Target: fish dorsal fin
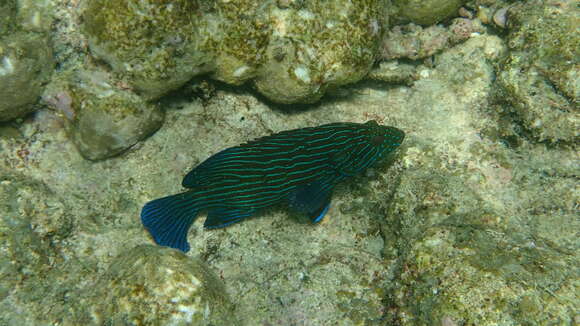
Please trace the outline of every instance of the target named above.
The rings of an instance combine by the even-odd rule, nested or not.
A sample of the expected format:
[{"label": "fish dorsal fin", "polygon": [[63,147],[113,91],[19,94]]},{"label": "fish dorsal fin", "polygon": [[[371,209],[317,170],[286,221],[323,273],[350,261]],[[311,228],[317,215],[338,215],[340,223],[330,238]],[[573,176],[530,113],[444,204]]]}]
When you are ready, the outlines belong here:
[{"label": "fish dorsal fin", "polygon": [[233,147],[221,151],[215,154],[190,171],[182,180],[182,186],[186,188],[193,188],[203,186],[208,186],[219,180],[221,177],[220,173],[216,173],[223,167],[224,163],[226,163],[235,155],[241,153],[242,149],[238,147]]}]

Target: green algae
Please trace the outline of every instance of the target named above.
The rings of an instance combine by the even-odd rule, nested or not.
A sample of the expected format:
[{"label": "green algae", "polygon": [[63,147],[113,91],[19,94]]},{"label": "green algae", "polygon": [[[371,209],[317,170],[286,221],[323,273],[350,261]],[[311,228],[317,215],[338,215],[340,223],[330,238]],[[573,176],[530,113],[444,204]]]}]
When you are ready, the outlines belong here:
[{"label": "green algae", "polygon": [[221,2],[215,8],[219,16],[214,18],[218,20],[215,32],[203,46],[207,51],[216,55],[215,71],[212,75],[217,79],[235,85],[239,85],[251,78],[255,77],[256,71],[265,59],[264,53],[270,37],[272,27],[269,20],[267,11],[273,3],[269,1],[264,2],[249,0]]}]

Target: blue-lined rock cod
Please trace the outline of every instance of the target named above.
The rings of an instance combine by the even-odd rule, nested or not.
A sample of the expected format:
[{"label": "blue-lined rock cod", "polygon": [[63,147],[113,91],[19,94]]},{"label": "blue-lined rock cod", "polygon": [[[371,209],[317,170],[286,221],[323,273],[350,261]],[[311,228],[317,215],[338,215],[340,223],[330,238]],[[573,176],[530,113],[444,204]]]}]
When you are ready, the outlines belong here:
[{"label": "blue-lined rock cod", "polygon": [[249,217],[258,210],[288,200],[289,206],[308,215],[313,223],[320,222],[328,210],[335,185],[346,178],[359,174],[376,163],[379,159],[396,150],[401,144],[405,136],[404,132],[394,127],[383,126],[372,120],[364,124],[343,122],[285,131],[257,139],[238,146],[226,149],[212,156],[197,166],[184,177],[182,184],[188,191],[148,202],[142,209],[141,218],[143,224],[157,244],[174,248],[187,252],[190,248],[187,239],[188,230],[200,211],[208,211],[204,226],[208,228],[221,228]]}]

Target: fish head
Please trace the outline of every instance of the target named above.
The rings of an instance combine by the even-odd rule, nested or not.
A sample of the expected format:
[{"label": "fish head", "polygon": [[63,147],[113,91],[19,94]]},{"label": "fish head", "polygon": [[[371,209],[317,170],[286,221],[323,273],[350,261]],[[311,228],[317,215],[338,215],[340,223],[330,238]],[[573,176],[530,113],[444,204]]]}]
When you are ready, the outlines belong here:
[{"label": "fish head", "polygon": [[367,129],[368,137],[368,141],[371,145],[377,149],[379,156],[387,155],[389,153],[397,149],[402,143],[405,137],[405,133],[401,130],[395,127],[379,125],[376,121],[372,120],[364,124]]},{"label": "fish head", "polygon": [[372,166],[383,157],[396,150],[401,144],[405,135],[403,131],[394,127],[380,125],[375,121],[370,121],[364,124],[356,126],[353,131],[356,136],[333,155],[331,161],[335,168],[342,174],[348,176],[357,174]]}]

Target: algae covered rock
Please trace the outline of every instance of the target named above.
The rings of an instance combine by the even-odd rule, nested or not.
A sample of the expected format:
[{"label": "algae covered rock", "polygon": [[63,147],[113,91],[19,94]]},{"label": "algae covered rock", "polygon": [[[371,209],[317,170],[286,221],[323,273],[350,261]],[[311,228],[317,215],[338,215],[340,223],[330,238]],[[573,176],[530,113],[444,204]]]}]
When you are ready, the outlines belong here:
[{"label": "algae covered rock", "polygon": [[43,2],[6,0],[0,3],[0,121],[6,121],[26,115],[34,110],[34,105],[39,98],[44,86],[50,78],[54,65],[54,61],[49,37],[45,32],[50,22],[50,11],[46,8],[47,4]]},{"label": "algae covered rock", "polygon": [[54,63],[48,39],[45,34],[20,31],[0,39],[0,99],[0,121],[5,121],[20,117],[34,110],[33,104],[39,99],[40,95],[52,72]]},{"label": "algae covered rock", "polygon": [[422,25],[431,25],[439,22],[445,19],[453,17],[457,15],[459,9],[464,1],[462,0],[395,0],[394,4],[397,9],[396,13],[395,20],[409,20],[414,23]]},{"label": "algae covered rock", "polygon": [[329,1],[295,2],[288,4],[250,0],[217,2],[176,0],[164,2],[99,0],[88,3],[84,13],[85,21],[83,26],[92,54],[108,63],[121,79],[125,80],[146,99],[155,99],[180,86],[193,77],[207,72],[215,79],[237,86],[252,79],[257,90],[271,100],[280,103],[311,103],[319,100],[327,90],[360,80],[367,74],[374,62],[382,29],[386,22],[386,5],[384,1],[368,0],[355,2],[338,0]]},{"label": "algae covered rock", "polygon": [[52,20],[52,5],[50,1],[45,0],[41,1],[19,0],[4,0],[0,2],[0,39],[6,36],[22,30],[26,31],[41,32],[45,32],[49,31]]},{"label": "algae covered rock", "polygon": [[578,104],[580,96],[580,34],[574,32],[574,26],[578,26],[578,17],[579,13],[576,1],[551,1],[533,1],[517,4],[508,10],[508,25],[510,32],[508,42],[510,52],[499,68],[498,81],[502,99],[512,107],[523,126],[539,140],[560,141],[574,141],[578,138],[580,127],[580,113]]},{"label": "algae covered rock", "polygon": [[16,0],[8,0],[0,2],[0,38],[11,33],[16,29],[17,25],[17,17],[18,9]]},{"label": "algae covered rock", "polygon": [[445,27],[438,25],[430,26],[426,28],[413,24],[396,26],[386,34],[382,43],[382,58],[388,60],[404,58],[408,58],[414,60],[427,58],[451,46],[466,40],[476,33],[481,33],[485,30],[479,21],[463,18],[457,18],[452,21],[449,27]]},{"label": "algae covered rock", "polygon": [[[46,320],[48,306],[46,300],[55,293],[50,290],[56,279],[63,274],[62,270],[55,273],[55,266],[62,260],[59,251],[61,242],[71,234],[73,223],[72,216],[60,197],[52,191],[43,183],[29,177],[0,169],[0,312],[0,325],[32,325],[49,324]],[[22,310],[13,308],[15,304],[21,306]]]},{"label": "algae covered rock", "polygon": [[54,237],[63,238],[71,232],[72,226],[72,220],[61,200],[42,183],[23,176],[17,175],[0,170],[0,231],[0,242],[2,246],[0,253],[0,302],[14,289],[32,291],[37,278],[50,269],[50,262],[54,253],[48,242]]},{"label": "algae covered rock", "polygon": [[234,85],[240,85],[254,77],[264,60],[265,48],[268,44],[272,26],[269,20],[269,13],[272,3],[250,0],[240,1],[220,1],[216,3],[216,10],[221,14],[209,18],[215,19],[216,28],[212,30],[213,34],[208,36],[212,40],[206,44],[208,49],[215,57],[214,69],[211,74],[212,78]]},{"label": "algae covered rock", "polygon": [[142,245],[126,251],[116,258],[92,290],[94,295],[85,302],[85,306],[90,312],[91,324],[134,325],[236,325],[232,306],[219,279],[200,261],[175,250],[151,245]]},{"label": "algae covered rock", "polygon": [[[577,294],[576,274],[577,260],[572,250],[554,242],[556,234],[537,233],[533,225],[548,217],[542,216],[505,216],[491,207],[474,192],[462,178],[433,171],[426,172],[414,171],[402,178],[401,187],[410,190],[409,194],[397,193],[390,212],[399,219],[402,227],[397,231],[401,236],[398,247],[403,258],[401,263],[403,267],[392,286],[393,291],[389,296],[400,325],[543,325],[551,323],[566,325],[571,323],[574,317],[574,309],[571,301]],[[564,199],[571,195],[566,189],[570,183],[566,181],[557,187]],[[564,214],[558,223],[573,225],[573,214]],[[573,241],[572,231],[563,236]]]},{"label": "algae covered rock", "polygon": [[382,1],[357,1],[349,2],[335,0],[318,2],[305,2],[299,10],[272,9],[272,34],[266,52],[266,59],[259,71],[255,83],[256,89],[271,100],[281,103],[311,103],[319,100],[327,90],[358,81],[368,73],[374,62],[376,52],[378,48],[385,7]]},{"label": "algae covered rock", "polygon": [[[163,112],[159,110],[152,104],[145,102],[142,98],[127,90],[120,89],[114,86],[114,81],[110,75],[103,71],[97,70],[85,70],[77,73],[73,76],[69,86],[70,90],[64,94],[70,97],[70,108],[62,107],[70,120],[69,131],[72,139],[82,155],[86,158],[92,160],[99,160],[117,155],[126,150],[158,129],[163,121]],[[59,102],[59,105],[65,105]]]},{"label": "algae covered rock", "polygon": [[576,187],[578,170],[574,149],[556,151],[546,150],[546,146],[522,141],[517,151],[501,143],[496,136],[481,136],[482,130],[498,128],[498,121],[490,114],[487,99],[492,90],[495,73],[493,62],[502,59],[506,50],[503,41],[495,36],[481,34],[434,57],[434,68],[421,67],[411,90],[402,91],[403,97],[391,102],[396,103],[406,124],[415,130],[407,140],[396,190],[391,200],[383,203],[385,210],[382,232],[385,242],[383,253],[387,266],[396,266],[391,282],[385,289],[385,305],[388,309],[383,324],[408,326],[423,325],[572,325],[576,314],[578,257]]},{"label": "algae covered rock", "polygon": [[166,93],[179,87],[193,77],[209,70],[212,57],[199,48],[211,32],[203,30],[204,20],[203,16],[208,9],[206,1],[175,0],[169,1],[158,1],[142,0],[136,1],[100,0],[89,2],[83,14],[84,20],[83,26],[92,54],[108,63],[122,78],[127,80],[145,99],[155,99]]}]

